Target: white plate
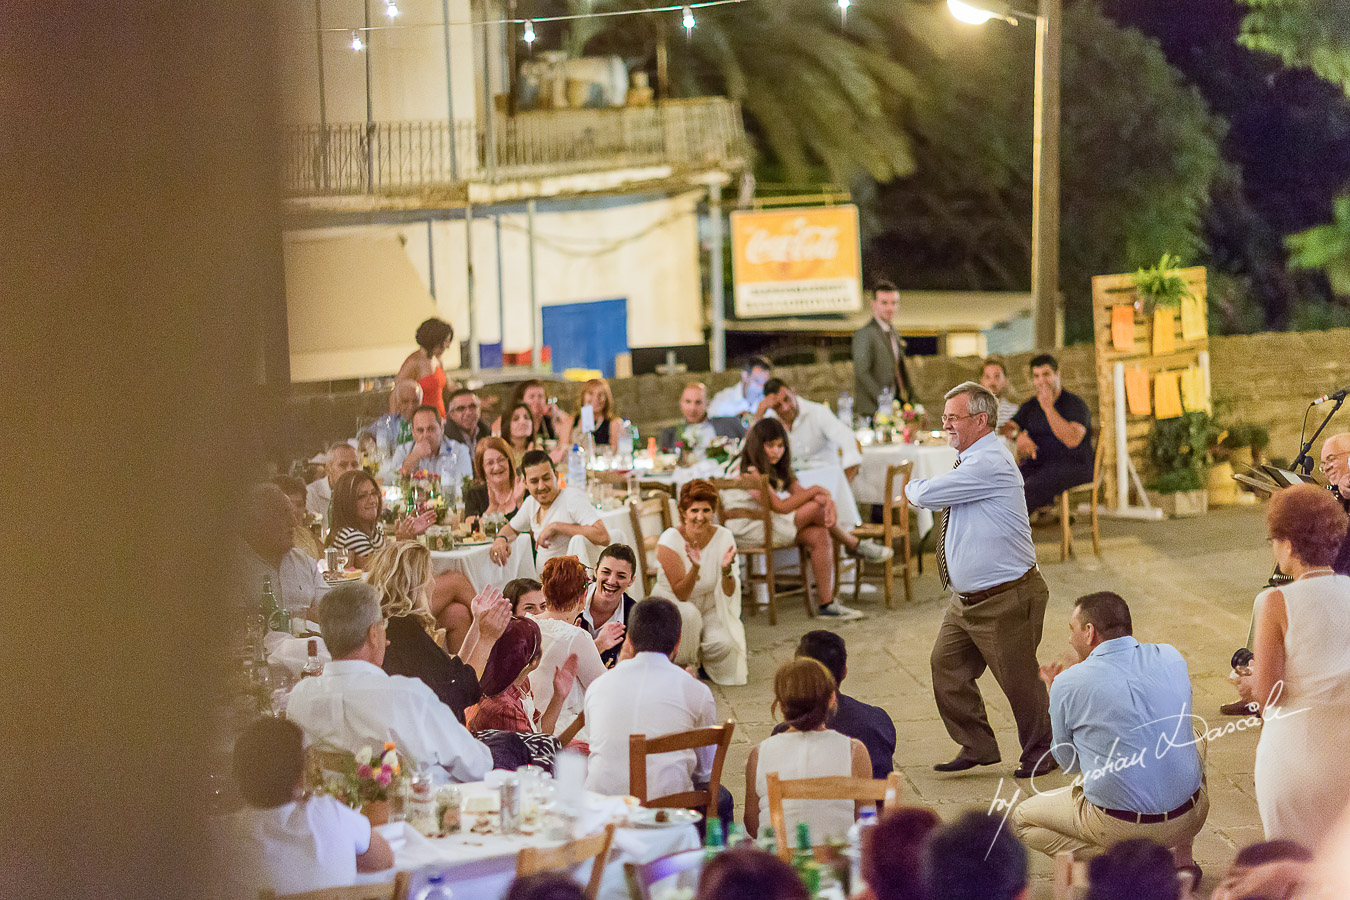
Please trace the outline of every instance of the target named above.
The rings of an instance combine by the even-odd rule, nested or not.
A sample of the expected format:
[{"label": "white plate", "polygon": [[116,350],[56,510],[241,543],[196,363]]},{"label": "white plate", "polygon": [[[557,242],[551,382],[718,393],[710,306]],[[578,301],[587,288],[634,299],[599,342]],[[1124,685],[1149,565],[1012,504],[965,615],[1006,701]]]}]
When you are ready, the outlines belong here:
[{"label": "white plate", "polygon": [[[663,828],[676,827],[696,823],[703,818],[702,814],[694,810],[682,809],[655,809],[640,807],[635,807],[629,811],[629,823],[631,827],[642,828]],[[666,821],[658,821],[657,816],[662,813]]]}]

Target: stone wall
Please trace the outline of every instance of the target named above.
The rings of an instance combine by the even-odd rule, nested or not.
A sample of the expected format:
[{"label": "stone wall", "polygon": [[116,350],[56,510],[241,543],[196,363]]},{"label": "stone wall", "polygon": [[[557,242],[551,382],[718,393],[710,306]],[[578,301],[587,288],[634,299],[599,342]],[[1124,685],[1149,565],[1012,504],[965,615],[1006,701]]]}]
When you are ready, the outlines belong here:
[{"label": "stone wall", "polygon": [[[1297,454],[1300,423],[1307,403],[1314,397],[1350,384],[1350,328],[1318,332],[1276,333],[1211,338],[1210,345],[1212,386],[1215,400],[1232,404],[1225,418],[1266,426],[1271,432],[1270,456],[1292,458]],[[387,410],[387,394],[368,393],[295,397],[290,399],[289,433],[284,444],[294,456],[313,454],[329,441],[354,434],[358,418],[375,416]],[[645,375],[611,381],[617,412],[635,422],[644,435],[679,418],[678,400],[681,388],[688,381],[703,380],[712,393],[739,380],[739,372],[677,376]],[[909,363],[918,393],[936,416],[944,391],[964,380],[978,379],[980,358],[920,357]],[[834,402],[842,390],[852,391],[852,364],[845,362],[781,367],[775,373],[808,398]],[[1057,352],[1065,388],[1083,397],[1094,411],[1098,405],[1094,348],[1078,344]],[[1006,357],[1016,397],[1032,396],[1028,366],[1032,353]],[[565,408],[575,409],[582,386],[558,381],[551,388]],[[487,385],[480,394],[499,397],[498,411],[507,403],[513,385]],[[1334,420],[1327,433],[1350,429],[1349,411]]]}]

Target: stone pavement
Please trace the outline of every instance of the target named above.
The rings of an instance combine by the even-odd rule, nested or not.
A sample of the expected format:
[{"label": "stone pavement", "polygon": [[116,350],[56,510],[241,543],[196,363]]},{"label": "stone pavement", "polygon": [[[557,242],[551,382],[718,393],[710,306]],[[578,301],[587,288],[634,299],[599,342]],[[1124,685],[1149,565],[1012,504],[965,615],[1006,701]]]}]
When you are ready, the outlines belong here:
[{"label": "stone pavement", "polygon": [[[1195,710],[1214,729],[1236,721],[1218,716],[1217,706],[1236,698],[1226,681],[1229,656],[1246,638],[1252,600],[1273,569],[1264,531],[1264,507],[1218,509],[1198,519],[1148,523],[1102,518],[1102,558],[1094,557],[1083,516],[1076,527],[1078,559],[1059,563],[1058,526],[1035,529],[1038,553],[1051,594],[1039,657],[1045,663],[1068,653],[1067,622],[1074,598],[1096,590],[1116,590],[1130,603],[1135,632],[1140,641],[1172,643],[1186,657],[1191,673]],[[904,780],[904,801],[933,807],[947,821],[968,809],[989,809],[996,796],[1007,799],[1020,787],[1025,795],[1029,784],[1011,779],[1019,753],[1011,710],[991,675],[979,681],[1005,762],[956,774],[933,773],[931,764],[952,758],[958,749],[946,734],[932,698],[928,657],[944,607],[931,552],[926,555],[924,575],[916,579],[913,604],[904,604],[902,587],[897,583],[895,609],[886,610],[879,591],[858,604],[868,617],[854,622],[808,620],[799,596],[779,602],[779,624],[771,629],[765,615],[745,616],[750,653],[750,683],[742,687],[713,687],[721,717],[735,719],[737,727],[723,779],[741,805],[747,751],[770,734],[773,671],[791,657],[799,635],[814,627],[832,628],[847,638],[849,655],[848,694],[888,710],[898,726],[896,765]],[[1207,767],[1211,808],[1206,826],[1195,842],[1195,857],[1204,870],[1203,889],[1210,890],[1229,865],[1240,847],[1263,838],[1252,782],[1258,731],[1227,734],[1210,743]],[[1049,898],[1052,863],[1048,857],[1032,854],[1033,897]],[[1040,790],[1064,785],[1069,780],[1058,773],[1036,782]]]}]

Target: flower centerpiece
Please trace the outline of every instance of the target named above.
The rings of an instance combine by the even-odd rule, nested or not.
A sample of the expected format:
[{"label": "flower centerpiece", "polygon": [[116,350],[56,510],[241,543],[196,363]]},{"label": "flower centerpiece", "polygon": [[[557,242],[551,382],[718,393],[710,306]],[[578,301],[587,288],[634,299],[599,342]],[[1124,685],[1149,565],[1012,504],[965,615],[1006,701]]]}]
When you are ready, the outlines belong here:
[{"label": "flower centerpiece", "polygon": [[322,761],[312,756],[310,776],[310,784],[313,792],[330,795],[367,816],[374,826],[388,822],[390,796],[402,788],[404,766],[393,742],[385,742],[379,756],[371,746],[363,747],[354,754],[343,751],[322,751]]}]

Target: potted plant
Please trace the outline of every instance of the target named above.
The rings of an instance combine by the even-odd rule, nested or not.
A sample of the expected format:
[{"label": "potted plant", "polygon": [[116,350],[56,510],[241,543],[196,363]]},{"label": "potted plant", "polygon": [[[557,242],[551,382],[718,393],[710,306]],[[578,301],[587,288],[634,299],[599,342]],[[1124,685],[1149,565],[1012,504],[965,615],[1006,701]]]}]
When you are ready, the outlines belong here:
[{"label": "potted plant", "polygon": [[1211,448],[1217,445],[1223,433],[1206,412],[1196,411],[1177,417],[1155,421],[1149,433],[1146,456],[1150,479],[1146,486],[1153,502],[1173,517],[1197,516],[1207,511],[1208,497],[1205,487],[1207,472],[1213,461]]},{"label": "potted plant", "polygon": [[1227,451],[1229,460],[1235,468],[1241,466],[1250,466],[1260,462],[1263,452],[1268,445],[1270,439],[1268,430],[1262,426],[1243,423],[1236,423],[1228,429],[1228,433],[1221,441],[1221,447]]},{"label": "potted plant", "polygon": [[1139,269],[1135,276],[1135,286],[1139,294],[1151,302],[1150,309],[1160,306],[1167,308],[1179,309],[1183,298],[1190,296],[1190,291],[1182,277],[1174,272],[1181,260],[1165,252],[1157,265],[1153,267]]}]

